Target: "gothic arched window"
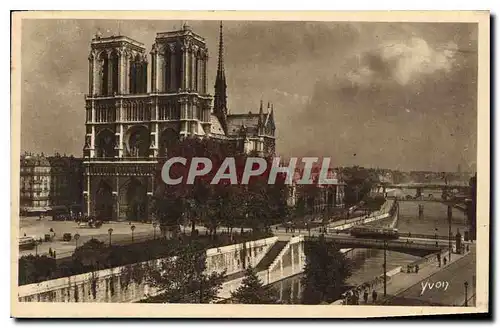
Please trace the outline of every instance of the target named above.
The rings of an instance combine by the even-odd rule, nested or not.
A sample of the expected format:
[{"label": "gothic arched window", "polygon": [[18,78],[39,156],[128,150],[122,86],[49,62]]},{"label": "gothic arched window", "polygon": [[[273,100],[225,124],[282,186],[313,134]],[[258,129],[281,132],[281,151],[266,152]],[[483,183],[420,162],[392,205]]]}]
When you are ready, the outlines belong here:
[{"label": "gothic arched window", "polygon": [[100,56],[99,60],[100,64],[100,72],[99,72],[101,83],[100,94],[103,95],[107,95],[108,93],[108,71],[109,65],[107,53],[103,51]]},{"label": "gothic arched window", "polygon": [[110,56],[110,68],[111,68],[109,73],[110,75],[109,79],[111,80],[111,94],[116,93],[118,93],[119,70],[118,59],[118,55],[114,50]]}]

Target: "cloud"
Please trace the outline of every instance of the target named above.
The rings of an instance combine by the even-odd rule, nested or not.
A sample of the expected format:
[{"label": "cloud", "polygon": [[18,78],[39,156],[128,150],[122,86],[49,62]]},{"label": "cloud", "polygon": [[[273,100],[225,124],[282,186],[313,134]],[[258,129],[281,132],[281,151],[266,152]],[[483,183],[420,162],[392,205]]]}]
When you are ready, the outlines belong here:
[{"label": "cloud", "polygon": [[310,99],[310,97],[306,95],[302,95],[295,93],[288,93],[290,92],[280,90],[275,88],[273,90],[276,94],[284,96],[288,98],[291,98],[291,100],[298,102],[302,104],[307,104]]},{"label": "cloud", "polygon": [[353,59],[355,68],[347,73],[347,78],[351,83],[363,86],[394,81],[401,85],[406,85],[412,81],[433,74],[438,71],[449,72],[453,66],[457,49],[457,45],[453,42],[449,42],[433,48],[428,42],[418,37],[414,37],[404,42],[384,42],[374,49],[357,56]]}]

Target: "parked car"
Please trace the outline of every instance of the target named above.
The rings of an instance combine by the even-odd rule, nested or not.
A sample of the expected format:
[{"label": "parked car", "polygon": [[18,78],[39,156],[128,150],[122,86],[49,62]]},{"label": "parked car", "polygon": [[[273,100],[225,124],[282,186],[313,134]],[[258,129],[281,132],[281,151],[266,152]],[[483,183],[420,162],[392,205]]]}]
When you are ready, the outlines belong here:
[{"label": "parked car", "polygon": [[63,241],[71,241],[72,237],[71,233],[64,233],[63,236]]},{"label": "parked car", "polygon": [[22,250],[27,250],[35,248],[36,242],[35,238],[31,237],[27,237],[26,236],[19,238],[19,249]]}]

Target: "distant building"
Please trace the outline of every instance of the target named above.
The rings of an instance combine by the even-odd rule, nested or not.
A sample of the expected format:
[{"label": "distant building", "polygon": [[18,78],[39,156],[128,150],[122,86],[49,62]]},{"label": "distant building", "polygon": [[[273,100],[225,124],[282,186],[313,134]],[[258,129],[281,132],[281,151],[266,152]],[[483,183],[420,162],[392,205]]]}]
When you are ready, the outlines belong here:
[{"label": "distant building", "polygon": [[41,214],[52,215],[58,213],[75,213],[81,211],[81,202],[83,174],[82,160],[71,156],[62,156],[58,154],[54,156],[46,156],[43,154],[25,154],[21,156],[20,163],[20,209],[21,215],[37,215]]},{"label": "distant building", "polygon": [[[327,178],[334,180],[334,183],[321,185],[318,183],[319,177],[319,168],[313,168],[311,174],[312,185],[301,185],[297,183],[302,177],[304,173],[303,169],[297,168],[291,185],[288,186],[286,195],[287,205],[291,207],[298,207],[303,206],[307,212],[318,213],[327,210],[331,210],[344,207],[345,193],[345,184],[342,180],[341,176],[338,171],[331,169],[328,170]],[[312,187],[316,187],[318,188],[317,192],[309,193]],[[312,198],[311,194],[315,195]]]}]

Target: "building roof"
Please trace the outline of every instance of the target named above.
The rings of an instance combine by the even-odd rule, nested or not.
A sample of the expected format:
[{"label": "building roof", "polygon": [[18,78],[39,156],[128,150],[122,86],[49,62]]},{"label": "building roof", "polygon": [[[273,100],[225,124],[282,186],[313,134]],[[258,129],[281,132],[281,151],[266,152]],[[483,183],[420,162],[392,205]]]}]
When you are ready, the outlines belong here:
[{"label": "building roof", "polygon": [[61,155],[57,154],[53,156],[46,156],[43,154],[30,154],[29,153],[21,155],[20,161],[21,166],[32,166],[55,167],[69,167],[74,165],[78,165],[82,163],[82,159],[71,156]]},{"label": "building roof", "polygon": [[127,43],[141,49],[145,49],[145,48],[144,44],[140,42],[129,37],[120,35],[118,36],[110,36],[104,37],[98,32],[92,40],[91,43],[93,45],[104,45],[112,43],[121,42]]},{"label": "building roof", "polygon": [[43,155],[25,155],[21,156],[21,166],[39,166],[50,167],[50,164],[47,158]]},{"label": "building roof", "polygon": [[228,132],[229,135],[234,135],[239,133],[242,126],[246,127],[247,131],[250,132],[256,133],[259,121],[259,113],[249,113],[247,114],[231,114],[227,116]]}]

